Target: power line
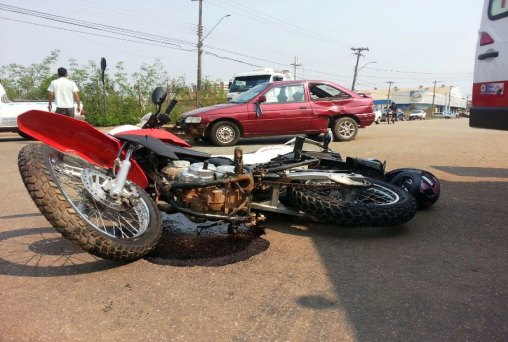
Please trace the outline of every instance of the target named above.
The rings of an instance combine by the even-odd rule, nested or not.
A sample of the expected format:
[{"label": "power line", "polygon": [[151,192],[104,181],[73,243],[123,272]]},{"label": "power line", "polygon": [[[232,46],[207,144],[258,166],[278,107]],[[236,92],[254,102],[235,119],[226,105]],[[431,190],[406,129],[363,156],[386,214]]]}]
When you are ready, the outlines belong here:
[{"label": "power line", "polygon": [[459,73],[446,73],[426,72],[406,71],[395,70],[393,69],[384,69],[368,67],[366,69],[389,72],[399,73],[418,74],[438,75],[456,75],[460,74],[467,75],[471,75],[474,73],[457,72]]},{"label": "power line", "polygon": [[[189,50],[174,42],[180,42],[185,45],[189,45],[193,46],[196,45],[192,42],[145,33],[106,25],[89,22],[53,15],[47,13],[22,9],[17,7],[0,4],[0,10],[22,14],[59,22],[109,33],[121,35],[143,40],[147,40],[156,43],[172,45],[183,51],[196,51],[195,47]],[[131,40],[118,37],[95,34],[89,32],[70,29],[66,28],[40,24],[19,20],[5,18],[3,19],[21,22],[63,30],[88,34],[126,41],[145,43],[138,40]],[[223,49],[206,45],[209,48],[258,60],[286,66],[287,64],[271,61],[237,53]],[[254,64],[236,59],[218,55],[214,53],[204,51],[202,52],[222,59],[226,59],[245,64],[254,66]]]},{"label": "power line", "polygon": [[[174,46],[183,51],[196,51],[196,48],[188,49],[184,48],[179,44],[174,41],[187,45],[194,46],[193,42],[151,34],[147,34],[139,31],[130,30],[112,26],[78,20],[66,17],[58,16],[42,12],[29,10],[12,6],[0,4],[0,10],[22,14],[76,26],[124,36],[128,36],[133,38],[150,41],[154,43],[166,44]],[[207,48],[224,52],[259,61],[267,62],[276,65],[287,66],[287,64],[265,59],[253,57],[252,56],[224,49],[206,45]],[[141,42],[138,40],[133,40],[103,35],[94,34],[84,31],[75,30],[47,25],[32,23],[20,20],[16,20],[22,22],[64,30],[81,33],[134,42]],[[213,52],[203,51],[203,53],[214,56],[221,59],[225,59],[252,66],[259,67],[261,66],[238,59],[219,55]]]},{"label": "power line", "polygon": [[[63,24],[76,26],[87,29],[103,32],[108,34],[100,34],[58,26],[54,26],[2,17],[3,19],[65,31],[91,35],[105,38],[131,42],[148,45],[170,48],[187,52],[196,52],[195,43],[187,40],[146,33],[134,30],[75,19],[38,11],[34,11],[18,7],[2,4],[0,2],[0,9],[8,12],[35,17],[40,19],[49,20]],[[279,66],[287,67],[288,64],[264,58],[255,57],[252,55],[244,54],[234,51],[213,46],[206,44],[204,53],[217,58],[231,61],[255,67],[260,67],[257,62],[268,63]],[[440,75],[444,78],[447,73],[432,73],[405,71],[385,69],[367,68],[372,70],[399,73],[417,74],[426,75]],[[306,68],[307,71],[347,82],[347,76]],[[209,50],[219,51],[230,55],[239,56],[242,58],[234,58],[230,56],[223,56]],[[363,75],[362,77],[385,79],[388,77]],[[463,73],[448,73],[450,75],[471,75]],[[389,78],[402,79],[404,77],[391,77]],[[426,79],[412,77],[407,79]],[[225,2],[223,0],[212,0],[217,1]],[[258,10],[253,13],[261,13]],[[278,18],[273,17],[272,21]]]},{"label": "power line", "polygon": [[[86,34],[101,37],[108,38],[125,41],[138,43],[148,45],[162,47],[170,48],[188,52],[193,52],[197,49],[185,49],[179,46],[173,47],[166,44],[174,45],[173,44],[161,42],[158,44],[140,41],[138,40],[129,39],[118,37],[101,34],[89,32],[77,30],[55,26],[31,22],[22,20],[3,17],[0,17],[0,19],[23,23],[37,26],[50,28],[59,30],[72,32]],[[165,43],[166,45],[161,45]]]},{"label": "power line", "polygon": [[106,25],[60,16],[43,12],[30,10],[18,7],[2,4],[0,4],[0,10],[36,17],[48,20],[82,27],[121,35],[126,35],[131,37],[159,42],[163,41],[165,43],[175,45],[185,45],[194,46],[195,44],[189,41],[157,35],[144,33],[139,31],[132,30]]},{"label": "power line", "polygon": [[[20,20],[3,17],[0,17],[0,19],[8,20],[18,22],[24,23],[32,25],[44,27],[66,31],[84,34],[113,39],[124,41],[132,42],[146,45],[169,48],[183,51],[188,52],[195,52],[197,49],[186,49],[175,47],[159,44],[152,43],[118,37],[111,36],[72,29],[53,26],[36,23]],[[210,52],[204,51],[203,53],[216,57],[221,59],[228,60],[240,63],[255,67],[260,67],[260,66],[236,59],[224,56],[221,56]]]},{"label": "power line", "polygon": [[237,11],[253,21],[260,23],[267,23],[280,28],[286,31],[293,32],[297,31],[301,36],[303,35],[314,40],[318,40],[330,44],[348,46],[351,44],[349,43],[338,40],[335,38],[325,36],[322,32],[318,33],[311,31],[304,27],[298,26],[283,20],[279,17],[272,16],[262,12],[255,8],[247,6],[243,3],[239,4],[236,2],[224,0],[215,0],[224,5],[224,6],[214,3],[214,1],[208,1],[212,5],[227,10],[228,12]]}]

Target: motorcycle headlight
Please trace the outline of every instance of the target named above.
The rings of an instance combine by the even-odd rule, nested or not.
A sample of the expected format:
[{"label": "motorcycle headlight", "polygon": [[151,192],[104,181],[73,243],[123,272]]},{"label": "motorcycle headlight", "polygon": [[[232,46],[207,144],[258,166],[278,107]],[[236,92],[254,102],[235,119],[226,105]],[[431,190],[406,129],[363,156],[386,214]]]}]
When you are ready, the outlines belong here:
[{"label": "motorcycle headlight", "polygon": [[201,117],[197,116],[190,116],[185,119],[185,123],[200,123],[201,121]]}]

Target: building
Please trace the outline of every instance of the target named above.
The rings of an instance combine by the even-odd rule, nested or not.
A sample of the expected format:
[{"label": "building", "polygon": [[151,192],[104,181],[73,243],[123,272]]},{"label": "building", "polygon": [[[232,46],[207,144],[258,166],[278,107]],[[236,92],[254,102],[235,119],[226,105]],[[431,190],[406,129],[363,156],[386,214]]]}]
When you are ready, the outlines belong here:
[{"label": "building", "polygon": [[448,112],[455,113],[465,111],[467,106],[467,99],[464,98],[459,88],[454,86],[447,86],[443,85],[438,87],[430,86],[428,87],[420,86],[416,88],[404,88],[392,87],[389,89],[379,89],[375,88],[371,90],[361,91],[373,97],[376,109],[382,109],[388,106],[392,101],[396,103],[398,107],[406,113],[412,110],[422,109],[431,114],[434,105],[434,112]]}]

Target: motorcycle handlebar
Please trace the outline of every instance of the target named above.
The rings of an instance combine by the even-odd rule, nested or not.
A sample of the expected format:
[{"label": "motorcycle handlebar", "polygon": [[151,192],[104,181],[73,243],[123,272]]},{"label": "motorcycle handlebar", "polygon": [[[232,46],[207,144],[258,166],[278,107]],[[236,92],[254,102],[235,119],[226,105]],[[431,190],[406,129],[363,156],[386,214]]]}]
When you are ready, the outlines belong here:
[{"label": "motorcycle handlebar", "polygon": [[176,99],[172,99],[174,100],[171,100],[168,106],[164,112],[160,113],[160,106],[158,106],[157,110],[149,119],[142,128],[153,128],[158,127],[169,122],[170,121],[170,117],[169,115],[176,105],[178,101]]},{"label": "motorcycle handlebar", "polygon": [[176,105],[178,101],[176,99],[172,99],[168,105],[168,106],[164,112],[165,113],[169,115]]}]

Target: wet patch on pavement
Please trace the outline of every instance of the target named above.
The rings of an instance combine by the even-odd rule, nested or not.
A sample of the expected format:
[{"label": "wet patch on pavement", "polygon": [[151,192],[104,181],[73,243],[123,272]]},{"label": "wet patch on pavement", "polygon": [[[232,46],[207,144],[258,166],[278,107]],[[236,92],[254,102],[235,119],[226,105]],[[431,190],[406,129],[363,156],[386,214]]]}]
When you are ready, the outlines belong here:
[{"label": "wet patch on pavement", "polygon": [[172,215],[163,214],[164,230],[160,241],[154,250],[146,259],[152,263],[176,266],[222,266],[246,260],[253,256],[261,253],[268,249],[269,245],[268,241],[260,237],[264,233],[263,229],[250,230],[242,227],[234,234],[228,234],[227,224],[214,225],[203,229],[199,226],[207,226],[207,224],[197,224],[188,220],[185,216],[180,214]]}]

